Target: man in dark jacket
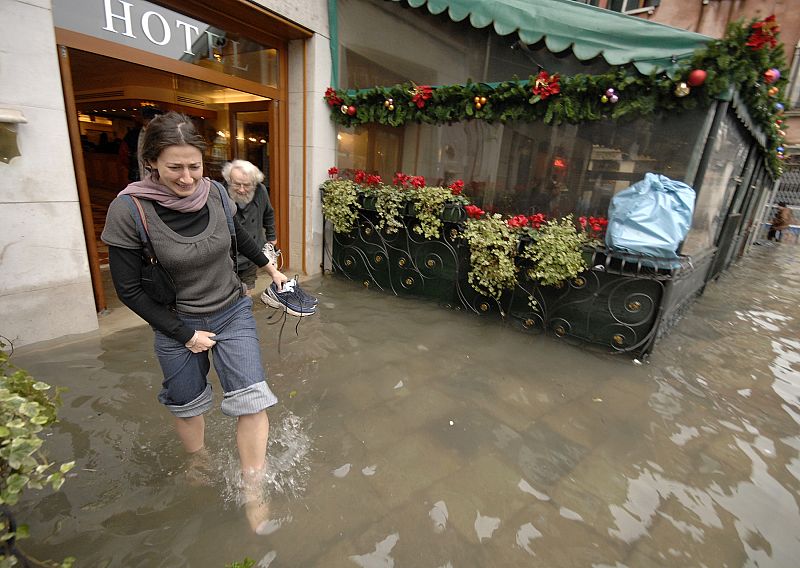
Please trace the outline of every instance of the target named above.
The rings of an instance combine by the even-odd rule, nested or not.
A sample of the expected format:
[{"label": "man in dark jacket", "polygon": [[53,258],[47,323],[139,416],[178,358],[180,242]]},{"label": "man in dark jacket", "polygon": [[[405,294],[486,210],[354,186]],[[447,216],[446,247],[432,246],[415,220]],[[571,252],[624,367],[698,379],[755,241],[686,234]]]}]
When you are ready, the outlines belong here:
[{"label": "man in dark jacket", "polygon": [[[237,216],[241,225],[253,236],[259,248],[263,248],[266,243],[275,245],[277,241],[274,210],[271,204],[267,190],[263,183],[265,176],[258,168],[249,161],[241,160],[234,160],[223,167],[222,173],[230,196],[237,204]],[[250,291],[255,288],[257,266],[241,254],[237,258],[237,273]]]}]

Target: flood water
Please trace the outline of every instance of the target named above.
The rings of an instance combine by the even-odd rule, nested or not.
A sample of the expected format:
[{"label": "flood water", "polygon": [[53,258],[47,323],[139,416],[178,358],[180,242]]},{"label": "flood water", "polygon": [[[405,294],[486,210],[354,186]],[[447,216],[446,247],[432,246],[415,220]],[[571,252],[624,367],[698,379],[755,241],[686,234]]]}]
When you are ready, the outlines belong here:
[{"label": "flood water", "polygon": [[301,321],[296,336],[293,318],[285,325],[278,354],[279,328],[262,304],[255,306],[270,383],[281,402],[271,410],[269,500],[271,520],[268,536],[253,535],[238,504],[234,422],[215,409],[207,418],[207,444],[216,465],[209,486],[188,484],[185,460],[172,430],[170,415],[155,401],[161,383],[149,328],[144,325],[107,335],[93,334],[56,345],[18,350],[11,361],[50,384],[67,386],[59,424],[50,430],[45,447],[54,461],[78,460],[61,491],[29,492],[18,510],[33,535],[23,548],[39,559],[75,556],[86,567],[221,567],[249,556],[260,567],[501,567],[798,566],[800,548],[800,245],[758,246],[705,293],[645,363],[526,334],[467,313],[447,310],[425,301],[392,297],[331,276],[309,281],[307,288],[320,296],[319,314]]}]

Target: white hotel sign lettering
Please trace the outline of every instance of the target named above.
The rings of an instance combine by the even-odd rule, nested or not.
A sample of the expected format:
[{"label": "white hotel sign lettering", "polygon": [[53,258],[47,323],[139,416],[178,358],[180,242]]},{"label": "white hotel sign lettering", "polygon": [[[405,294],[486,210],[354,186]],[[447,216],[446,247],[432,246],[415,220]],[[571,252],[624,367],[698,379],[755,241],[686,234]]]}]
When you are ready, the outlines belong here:
[{"label": "white hotel sign lettering", "polygon": [[239,66],[239,41],[228,40],[223,36],[209,30],[207,25],[202,33],[198,25],[176,18],[167,19],[164,15],[154,10],[145,11],[135,20],[132,11],[134,4],[123,0],[104,0],[104,12],[105,24],[102,29],[109,32],[123,35],[130,38],[137,39],[134,30],[134,25],[139,24],[141,32],[152,44],[159,46],[165,46],[171,43],[173,39],[173,27],[176,31],[175,39],[179,42],[184,54],[195,56],[193,48],[197,39],[204,33],[206,37],[207,57],[211,60],[215,60],[215,47],[220,47],[228,41],[232,43],[233,67],[246,71],[248,66]]}]

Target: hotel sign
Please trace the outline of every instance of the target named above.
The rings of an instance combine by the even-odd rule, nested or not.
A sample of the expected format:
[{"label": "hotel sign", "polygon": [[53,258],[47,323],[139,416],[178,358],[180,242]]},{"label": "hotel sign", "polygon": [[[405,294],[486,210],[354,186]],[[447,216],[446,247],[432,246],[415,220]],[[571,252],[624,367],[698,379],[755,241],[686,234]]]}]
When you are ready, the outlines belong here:
[{"label": "hotel sign", "polygon": [[144,0],[53,0],[54,24],[59,27],[178,60],[216,69],[221,72],[275,86],[277,81],[277,51],[258,44],[237,34],[228,32]]}]

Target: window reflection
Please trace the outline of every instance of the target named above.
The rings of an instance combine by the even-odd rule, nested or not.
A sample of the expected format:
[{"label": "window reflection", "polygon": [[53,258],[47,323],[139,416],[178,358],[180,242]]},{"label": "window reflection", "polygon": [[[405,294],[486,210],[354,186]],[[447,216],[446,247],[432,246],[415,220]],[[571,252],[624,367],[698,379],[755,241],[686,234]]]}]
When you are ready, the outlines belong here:
[{"label": "window reflection", "polygon": [[552,217],[575,213],[581,215],[606,215],[611,196],[643,178],[646,172],[658,172],[674,179],[683,179],[691,169],[699,136],[697,125],[705,120],[705,111],[694,111],[675,116],[636,120],[628,123],[608,121],[594,123],[551,125],[536,123],[490,124],[483,121],[469,121],[445,126],[411,125],[399,128],[370,125],[340,130],[337,163],[341,169],[358,168],[390,180],[396,171],[425,176],[429,185],[447,185],[456,179],[464,179],[466,193],[478,205],[488,211],[509,214],[542,212]]}]

